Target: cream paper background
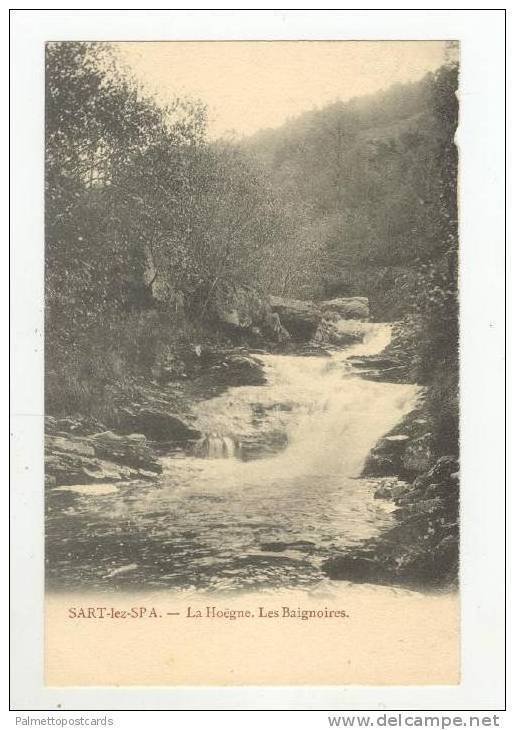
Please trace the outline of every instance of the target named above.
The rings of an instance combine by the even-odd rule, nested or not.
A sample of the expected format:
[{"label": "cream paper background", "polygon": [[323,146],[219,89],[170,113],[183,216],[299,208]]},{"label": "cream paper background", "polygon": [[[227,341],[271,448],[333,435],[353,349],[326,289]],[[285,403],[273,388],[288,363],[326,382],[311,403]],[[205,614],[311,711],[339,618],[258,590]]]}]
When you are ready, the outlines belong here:
[{"label": "cream paper background", "polygon": [[[45,679],[49,686],[132,685],[389,685],[454,685],[459,683],[459,602],[456,594],[426,596],[397,589],[343,584],[329,597],[308,595],[304,592],[282,591],[275,593],[242,595],[229,600],[213,595],[184,598],[165,592],[151,596],[91,594],[87,595],[48,596],[46,604]],[[68,617],[69,607],[100,606],[122,609],[133,607],[155,608],[162,618],[72,619]],[[286,606],[295,609],[345,609],[350,618],[259,618],[259,605],[268,611]],[[255,618],[206,618],[206,605],[219,609],[250,610]],[[201,618],[186,618],[187,606],[193,614],[197,608],[205,615]],[[180,612],[180,616],[167,616],[167,611]]]},{"label": "cream paper background", "polygon": [[[335,685],[394,683],[400,685],[431,683],[453,685],[458,679],[457,641],[458,605],[454,597],[441,598],[439,611],[406,600],[403,611],[393,611],[391,602],[365,601],[356,594],[338,602],[351,611],[350,635],[341,635],[335,652],[335,634],[317,626],[315,634],[307,632],[302,621],[285,629],[279,623],[264,636],[253,629],[248,637],[262,664],[240,675],[243,684],[317,684],[316,675],[332,686],[318,690],[299,688],[278,692],[228,689],[120,689],[56,689],[43,686],[42,460],[42,158],[43,42],[50,39],[237,38],[449,38],[462,40],[460,148],[461,162],[461,232],[463,531],[462,599],[463,603],[463,670],[459,686],[442,688],[354,687],[345,692],[347,707],[431,707],[435,700],[452,708],[469,701],[486,709],[502,704],[503,614],[502,328],[503,324],[502,289],[502,16],[498,13],[347,11],[283,13],[256,11],[210,13],[173,12],[119,13],[115,11],[32,11],[15,15],[14,72],[19,82],[14,111],[14,232],[17,357],[15,380],[13,499],[14,527],[13,556],[13,697],[16,707],[127,707],[236,706],[256,702],[262,707],[323,706],[342,695]],[[54,684],[62,681],[71,661],[81,671],[80,684],[98,684],[109,675],[111,684],[133,683],[126,666],[139,664],[153,685],[169,658],[162,631],[137,630],[103,629],[96,623],[93,636],[62,621],[62,609],[70,599],[50,597],[47,615],[47,677]],[[177,684],[192,684],[186,675],[201,664],[210,668],[203,683],[233,684],[227,673],[188,652],[186,633],[180,636],[178,659],[186,661],[181,669],[164,672]],[[242,637],[249,628],[232,621],[236,629],[217,628],[215,657],[227,658],[227,646],[237,647],[238,671],[243,672]],[[278,650],[277,635],[293,653],[292,662]],[[344,648],[349,649],[352,671],[341,667]],[[213,647],[213,628],[196,645]],[[301,666],[309,657],[314,665],[307,673]],[[410,655],[402,644],[407,638],[414,650]],[[77,677],[68,675],[67,683],[78,683]]]}]

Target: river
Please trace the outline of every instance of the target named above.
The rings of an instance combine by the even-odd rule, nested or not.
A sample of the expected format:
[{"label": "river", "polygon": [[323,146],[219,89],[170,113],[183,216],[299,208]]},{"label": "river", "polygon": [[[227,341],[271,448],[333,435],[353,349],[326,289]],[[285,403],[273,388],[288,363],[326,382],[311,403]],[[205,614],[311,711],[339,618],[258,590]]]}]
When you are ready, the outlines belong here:
[{"label": "river", "polygon": [[359,477],[367,452],[416,404],[417,386],[368,381],[348,362],[350,356],[379,354],[392,336],[390,324],[366,323],[364,341],[326,357],[311,356],[261,355],[268,382],[262,386],[232,388],[219,397],[202,402],[197,408],[197,428],[208,435],[196,454],[178,454],[163,459],[163,472],[157,484],[135,483],[69,487],[51,490],[47,500],[47,587],[68,590],[159,590],[169,588],[232,592],[243,589],[316,587],[328,580],[320,567],[325,559],[380,532],[392,523],[391,505],[373,497],[375,482]]}]

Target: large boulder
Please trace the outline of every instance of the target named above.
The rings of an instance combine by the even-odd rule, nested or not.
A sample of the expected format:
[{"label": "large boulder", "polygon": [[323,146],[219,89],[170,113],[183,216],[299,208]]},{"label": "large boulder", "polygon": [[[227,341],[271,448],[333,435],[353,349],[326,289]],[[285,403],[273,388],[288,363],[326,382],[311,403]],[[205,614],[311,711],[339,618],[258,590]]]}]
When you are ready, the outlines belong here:
[{"label": "large boulder", "polygon": [[322,320],[322,313],[320,309],[314,302],[305,300],[288,299],[271,295],[270,300],[272,311],[279,315],[280,321],[294,340],[308,341],[314,338],[317,331]]},{"label": "large boulder", "polygon": [[96,483],[149,478],[162,471],[161,465],[147,445],[145,437],[139,434],[121,436],[108,431],[86,437],[61,432],[59,436],[48,434],[45,438],[45,483],[49,486],[57,486]]},{"label": "large boulder", "polygon": [[290,340],[291,336],[287,329],[283,325],[277,312],[273,312],[270,308],[270,312],[266,313],[264,322],[262,326],[258,331],[262,333],[268,338],[280,343],[286,342]]},{"label": "large boulder", "polygon": [[198,430],[191,428],[178,417],[156,407],[145,406],[139,407],[133,405],[120,409],[120,430],[125,433],[138,433],[143,434],[150,440],[156,442],[181,442],[200,438],[201,434]]},{"label": "large boulder", "polygon": [[408,484],[394,476],[395,477],[385,478],[381,479],[379,484],[374,493],[374,498],[388,500],[396,500],[404,495],[410,488]]},{"label": "large boulder", "polygon": [[319,306],[322,311],[324,317],[330,319],[333,314],[343,319],[368,320],[370,315],[369,310],[369,302],[367,297],[341,297],[320,302]]},{"label": "large boulder", "polygon": [[278,314],[272,310],[268,296],[263,295],[251,287],[244,285],[234,285],[225,283],[216,287],[209,305],[211,313],[218,322],[234,334],[257,340],[262,339],[283,342],[290,338],[290,334],[282,323]]},{"label": "large boulder", "polygon": [[136,433],[125,436],[113,433],[112,431],[105,431],[93,435],[91,439],[96,456],[111,461],[138,469],[143,469],[157,472],[162,471],[159,462],[155,457],[147,444],[147,440],[145,435]]},{"label": "large boulder", "polygon": [[359,325],[355,325],[351,322],[342,322],[342,320],[335,321],[323,319],[320,324],[313,338],[315,342],[338,347],[347,347],[363,341],[364,335],[364,331]]},{"label": "large boulder", "polygon": [[261,327],[270,312],[270,307],[267,299],[249,286],[224,284],[218,286],[214,292],[209,306],[211,311],[222,324],[238,329],[247,330],[253,327]]},{"label": "large boulder", "polygon": [[[425,586],[455,586],[458,580],[459,560],[459,461],[455,455],[445,455],[432,462],[427,470],[415,478],[411,485],[396,479],[383,479],[375,493],[375,497],[393,500],[397,508],[393,513],[396,523],[377,537],[366,540],[363,544],[351,547],[343,554],[332,556],[322,565],[322,569],[333,579],[392,584],[402,584],[414,587]],[[432,449],[431,433],[426,433],[407,442],[405,453],[401,458],[413,473],[428,463],[428,457]],[[406,442],[404,433],[384,438],[383,443],[388,442],[387,448],[397,448]],[[424,426],[426,419],[418,418],[412,420],[413,426]]]},{"label": "large boulder", "polygon": [[211,366],[209,373],[209,377],[211,381],[219,385],[225,385],[229,387],[256,385],[263,385],[266,381],[263,366],[259,360],[249,354],[229,353],[219,359],[215,364]]},{"label": "large boulder", "polygon": [[402,458],[402,465],[406,471],[421,474],[430,469],[435,460],[434,445],[434,440],[432,434],[428,432],[418,438],[414,439],[407,445]]}]

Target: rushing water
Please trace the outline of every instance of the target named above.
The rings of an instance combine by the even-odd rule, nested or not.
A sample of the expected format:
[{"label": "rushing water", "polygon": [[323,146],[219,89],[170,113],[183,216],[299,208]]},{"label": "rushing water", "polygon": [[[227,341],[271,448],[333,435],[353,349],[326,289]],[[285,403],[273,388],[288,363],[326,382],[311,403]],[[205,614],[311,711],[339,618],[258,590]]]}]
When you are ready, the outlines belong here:
[{"label": "rushing water", "polygon": [[324,559],[377,533],[390,524],[391,517],[385,504],[373,498],[373,483],[358,477],[371,447],[413,407],[417,394],[416,386],[375,382],[362,379],[347,359],[352,355],[368,355],[380,353],[390,340],[390,325],[366,324],[364,342],[334,353],[330,357],[262,355],[267,375],[267,385],[235,388],[198,406],[198,428],[207,435],[192,455],[164,459],[159,484],[118,484],[53,490],[47,501],[47,580],[51,588],[140,589],[152,590],[169,587],[232,590],[244,588],[312,586],[324,580],[320,566]]}]

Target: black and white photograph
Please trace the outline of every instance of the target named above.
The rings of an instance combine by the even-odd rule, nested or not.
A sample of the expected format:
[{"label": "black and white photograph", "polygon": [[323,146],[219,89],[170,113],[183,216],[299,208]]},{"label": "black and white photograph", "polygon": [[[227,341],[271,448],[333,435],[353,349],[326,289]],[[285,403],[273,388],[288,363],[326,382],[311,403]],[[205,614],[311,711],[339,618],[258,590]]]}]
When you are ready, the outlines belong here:
[{"label": "black and white photograph", "polygon": [[[47,585],[49,590],[178,588],[211,591],[318,586],[329,579],[423,588],[457,588],[459,549],[458,304],[457,152],[454,139],[458,116],[458,46],[451,42],[380,43],[48,43],[46,50],[46,471]],[[237,70],[254,68],[258,81],[283,62],[275,87],[262,92]],[[311,90],[295,82],[312,62],[325,83]],[[208,102],[193,95],[205,84],[210,86]],[[228,78],[219,73],[228,64],[234,72]]]},{"label": "black and white photograph", "polygon": [[[377,710],[428,704],[431,691],[456,708],[471,682],[471,649],[498,657],[502,630],[502,390],[500,197],[499,138],[491,135],[499,108],[485,102],[479,126],[471,49],[498,94],[488,44],[472,46],[456,15],[428,14],[428,32],[420,31],[420,11],[307,11],[170,11],[81,11],[15,11],[26,35],[29,13],[43,20],[27,47],[25,71],[34,73],[34,121],[28,109],[29,85],[13,121],[14,139],[33,140],[12,161],[28,197],[16,192],[14,255],[23,324],[16,388],[14,526],[18,546],[12,580],[32,598],[15,609],[16,641],[29,650],[23,622],[40,621],[40,690],[61,708],[74,691],[98,698],[113,690],[135,702],[158,687],[184,699],[191,690],[290,691],[319,707],[323,691],[347,691],[355,709],[370,690]],[[499,695],[498,670],[488,670],[484,705]],[[323,33],[304,24],[323,18],[341,23]],[[248,21],[268,16],[270,32],[250,32]],[[481,183],[471,175],[474,164],[486,170]],[[480,70],[476,86],[487,99]]]}]

